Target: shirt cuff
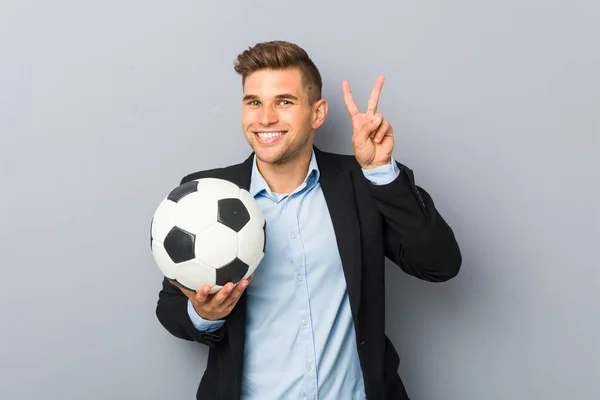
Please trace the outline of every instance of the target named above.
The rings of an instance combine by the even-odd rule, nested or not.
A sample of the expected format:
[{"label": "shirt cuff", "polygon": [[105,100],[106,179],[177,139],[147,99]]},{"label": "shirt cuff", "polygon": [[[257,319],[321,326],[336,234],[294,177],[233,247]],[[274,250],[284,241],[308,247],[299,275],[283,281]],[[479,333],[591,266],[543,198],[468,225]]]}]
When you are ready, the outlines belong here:
[{"label": "shirt cuff", "polygon": [[192,323],[197,330],[204,332],[213,332],[217,330],[226,322],[223,320],[210,321],[203,318],[197,314],[190,300],[188,298],[187,305],[187,311]]},{"label": "shirt cuff", "polygon": [[388,184],[395,180],[399,176],[400,171],[394,158],[391,156],[391,164],[385,165],[370,169],[361,169],[366,179],[368,179],[372,184],[377,185],[383,185]]}]

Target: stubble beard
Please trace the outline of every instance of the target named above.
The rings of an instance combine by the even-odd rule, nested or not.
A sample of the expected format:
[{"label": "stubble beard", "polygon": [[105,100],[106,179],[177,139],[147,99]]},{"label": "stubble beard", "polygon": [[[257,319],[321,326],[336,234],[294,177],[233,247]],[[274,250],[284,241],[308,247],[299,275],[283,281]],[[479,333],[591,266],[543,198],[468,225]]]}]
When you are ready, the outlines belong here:
[{"label": "stubble beard", "polygon": [[[296,160],[305,152],[310,138],[310,134],[305,134],[302,141],[295,143],[288,147],[281,149],[278,153],[264,157],[261,156],[260,152],[255,149],[255,153],[260,161],[266,164],[269,164],[277,166],[287,165],[292,163]],[[260,145],[256,146],[260,149]]]}]

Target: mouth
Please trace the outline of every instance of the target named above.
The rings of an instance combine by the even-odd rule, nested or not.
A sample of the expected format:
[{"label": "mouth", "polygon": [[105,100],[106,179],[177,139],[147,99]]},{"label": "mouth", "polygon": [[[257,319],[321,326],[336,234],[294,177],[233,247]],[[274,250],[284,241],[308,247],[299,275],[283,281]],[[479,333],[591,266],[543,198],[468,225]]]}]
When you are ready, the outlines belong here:
[{"label": "mouth", "polygon": [[287,131],[255,131],[254,134],[257,139],[258,139],[259,143],[266,144],[271,144],[276,142],[281,139],[281,137],[287,133]]}]

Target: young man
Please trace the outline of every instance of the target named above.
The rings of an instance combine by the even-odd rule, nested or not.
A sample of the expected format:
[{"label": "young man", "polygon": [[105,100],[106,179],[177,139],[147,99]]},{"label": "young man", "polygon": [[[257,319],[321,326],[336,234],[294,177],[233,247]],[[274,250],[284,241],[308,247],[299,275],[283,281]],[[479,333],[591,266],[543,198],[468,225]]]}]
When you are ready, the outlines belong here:
[{"label": "young man", "polygon": [[413,172],[392,158],[394,135],[390,122],[376,110],[384,78],[377,79],[364,114],[357,109],[347,81],[341,87],[352,124],[352,132],[347,132],[354,148],[354,155],[340,155],[322,151],[313,145],[315,131],[326,121],[327,101],[321,98],[321,78],[319,72],[304,50],[289,42],[266,42],[247,49],[238,56],[235,69],[242,77],[243,90],[242,121],[243,132],[253,151],[243,163],[194,173],[183,178],[181,183],[204,177],[227,179],[247,189],[256,198],[267,220],[266,254],[251,280],[227,285],[216,294],[208,295],[208,286],[193,293],[179,288],[165,280],[158,299],[157,316],[163,326],[176,337],[209,345],[208,363],[197,392],[197,399],[319,399],[324,400],[377,399],[409,399],[398,375],[399,360],[396,350],[385,334],[384,267],[386,257],[410,275],[431,282],[448,281],[460,271],[461,253],[452,231],[436,209],[429,194],[415,184]]}]

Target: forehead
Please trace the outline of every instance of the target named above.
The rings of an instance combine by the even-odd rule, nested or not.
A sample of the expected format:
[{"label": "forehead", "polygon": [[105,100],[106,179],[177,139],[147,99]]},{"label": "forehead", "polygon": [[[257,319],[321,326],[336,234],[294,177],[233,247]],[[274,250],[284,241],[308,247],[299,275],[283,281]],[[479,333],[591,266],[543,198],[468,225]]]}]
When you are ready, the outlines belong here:
[{"label": "forehead", "polygon": [[298,69],[292,69],[278,70],[266,69],[253,72],[247,76],[244,85],[244,93],[247,94],[268,96],[271,95],[277,95],[283,93],[290,93],[299,96],[303,94],[302,75]]}]

